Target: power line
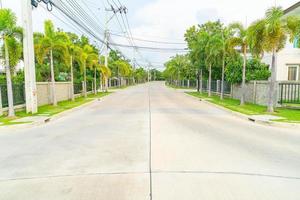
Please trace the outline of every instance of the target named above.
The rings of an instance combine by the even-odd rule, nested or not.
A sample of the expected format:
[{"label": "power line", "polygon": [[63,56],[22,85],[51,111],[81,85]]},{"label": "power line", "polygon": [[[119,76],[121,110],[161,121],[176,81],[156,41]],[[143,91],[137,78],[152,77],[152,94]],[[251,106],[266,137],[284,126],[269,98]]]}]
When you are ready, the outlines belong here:
[{"label": "power line", "polygon": [[187,52],[188,50],[187,48],[181,49],[183,48],[164,48],[156,47],[140,46],[133,46],[124,44],[110,43],[112,45],[121,47],[130,48],[142,49],[147,50],[152,50],[167,51],[180,51]]},{"label": "power line", "polygon": [[[133,40],[147,42],[152,43],[167,44],[182,45],[186,45],[186,43],[175,42],[163,41],[152,40],[139,38],[133,37],[132,38]],[[112,35],[119,37],[126,37],[128,36],[124,36],[119,34],[113,34],[112,32]]]}]

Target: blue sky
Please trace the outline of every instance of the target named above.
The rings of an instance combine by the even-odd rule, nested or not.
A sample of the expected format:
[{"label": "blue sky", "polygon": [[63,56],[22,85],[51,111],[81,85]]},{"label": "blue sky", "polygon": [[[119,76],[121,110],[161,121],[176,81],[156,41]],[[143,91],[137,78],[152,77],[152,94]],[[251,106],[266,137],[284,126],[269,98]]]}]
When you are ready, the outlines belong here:
[{"label": "blue sky", "polygon": [[[297,2],[297,0],[217,0],[137,0],[121,0],[119,1],[129,9],[128,17],[133,36],[135,37],[153,40],[176,42],[181,42],[184,40],[183,36],[186,29],[194,24],[203,23],[209,20],[215,20],[219,19],[226,24],[235,21],[239,21],[245,24],[249,24],[253,21],[263,16],[266,9],[276,4],[286,8]],[[43,21],[46,19],[51,19],[55,22],[56,26],[68,31],[77,32],[65,24],[69,22],[59,15],[58,11],[54,10],[51,15],[40,6],[38,9],[34,9],[33,16],[34,31],[43,31]],[[77,0],[87,12],[91,11],[97,15],[97,20],[102,27],[104,26],[104,5],[107,5],[107,0]],[[161,68],[161,63],[167,61],[169,57],[174,55],[174,53],[151,52],[147,51],[140,51],[143,57],[152,62],[157,68]],[[17,15],[20,20],[21,12],[20,8],[21,0],[2,0],[3,7],[11,8]],[[136,41],[136,45],[169,48],[184,48],[184,45],[176,45],[156,44]],[[119,33],[121,32],[116,18],[110,24],[111,31]],[[131,58],[135,55],[132,50],[125,48],[120,48],[127,57]],[[128,44],[127,40],[117,37],[113,37],[114,42]],[[63,23],[52,15],[53,14],[61,18],[65,23]],[[139,63],[143,63],[143,59],[138,58]],[[86,6],[82,3],[85,2]]]}]

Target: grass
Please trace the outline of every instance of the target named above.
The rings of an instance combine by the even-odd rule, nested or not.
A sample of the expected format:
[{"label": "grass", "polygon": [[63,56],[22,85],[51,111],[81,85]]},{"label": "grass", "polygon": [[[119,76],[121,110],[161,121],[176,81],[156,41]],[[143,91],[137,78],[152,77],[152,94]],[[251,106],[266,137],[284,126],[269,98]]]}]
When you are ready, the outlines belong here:
[{"label": "grass", "polygon": [[[240,101],[235,99],[229,98],[225,98],[224,100],[220,100],[220,96],[216,96],[208,97],[208,93],[189,92],[186,93],[190,95],[207,101],[226,108],[231,110],[237,112],[248,115],[260,115],[269,114],[271,113],[267,113],[267,108],[268,107],[259,105],[248,103],[242,106],[240,105]],[[291,109],[285,108],[277,108],[275,112],[275,113],[270,114],[272,115],[284,118],[285,119],[277,120],[275,121],[288,122],[293,122],[300,123],[300,110]]]},{"label": "grass", "polygon": [[196,89],[192,87],[189,87],[191,88],[180,86],[178,86],[166,84],[166,86],[174,89]]},{"label": "grass", "polygon": [[22,111],[16,112],[16,117],[12,118],[9,118],[4,116],[0,117],[0,126],[14,125],[19,124],[24,124],[23,122],[21,123],[13,122],[14,120],[26,117],[33,116],[52,116],[71,109],[82,105],[92,101],[95,99],[111,94],[112,93],[109,92],[105,93],[99,93],[96,95],[92,94],[88,95],[88,98],[80,97],[76,98],[75,101],[64,101],[58,102],[57,106],[50,105],[40,106],[38,109],[38,113],[33,115],[32,114],[28,114],[24,111]]}]

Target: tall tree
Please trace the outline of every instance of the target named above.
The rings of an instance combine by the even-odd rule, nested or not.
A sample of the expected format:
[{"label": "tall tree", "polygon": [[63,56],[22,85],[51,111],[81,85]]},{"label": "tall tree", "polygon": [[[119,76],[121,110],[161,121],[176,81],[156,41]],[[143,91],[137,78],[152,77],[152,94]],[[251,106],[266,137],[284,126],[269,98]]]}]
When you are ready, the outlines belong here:
[{"label": "tall tree", "polygon": [[81,72],[83,73],[84,79],[83,84],[84,82],[84,89],[83,87],[84,95],[85,99],[87,96],[87,67],[91,67],[97,60],[98,63],[98,56],[94,50],[93,47],[87,44],[85,46],[78,51],[77,50],[78,62],[79,63]]},{"label": "tall tree", "polygon": [[[256,54],[263,54],[263,52],[271,53],[272,57],[271,70],[270,87],[269,91],[268,112],[273,113],[276,105],[276,79],[277,59],[277,55],[280,50],[284,48],[287,38],[287,26],[286,21],[282,20],[283,12],[282,8],[278,7],[273,7],[268,9],[266,13],[265,18],[257,21],[253,23],[250,27],[249,38],[251,42],[251,47]],[[289,30],[295,30],[295,32],[291,31],[291,33],[297,34],[296,29],[293,29],[291,20],[289,25],[290,29]],[[292,39],[294,35],[291,34]]]},{"label": "tall tree", "polygon": [[247,55],[247,51],[249,46],[248,41],[248,29],[245,27],[240,23],[234,23],[228,26],[233,32],[233,37],[232,37],[230,42],[233,47],[238,47],[240,48],[243,55],[243,64],[242,83],[242,93],[240,101],[240,104],[243,105],[245,104],[246,84],[246,73]]},{"label": "tall tree", "polygon": [[8,115],[10,117],[14,117],[15,115],[14,107],[13,92],[12,81],[11,76],[11,72],[14,71],[14,68],[17,64],[18,63],[21,56],[21,51],[22,53],[20,46],[21,46],[20,42],[22,37],[22,29],[16,26],[16,23],[17,19],[15,15],[11,10],[7,9],[0,9],[0,30],[2,38],[4,42],[4,46],[5,64],[6,77],[8,102],[9,106]]},{"label": "tall tree", "polygon": [[211,96],[212,82],[212,66],[218,64],[218,60],[220,56],[221,56],[223,52],[223,48],[222,35],[220,34],[210,34],[212,35],[208,35],[208,38],[206,48],[206,52],[205,50],[206,56],[206,61],[208,68],[209,73],[208,92],[208,96]]},{"label": "tall tree", "polygon": [[68,36],[63,32],[59,32],[55,31],[55,28],[53,24],[50,20],[46,20],[44,26],[44,35],[41,37],[39,39],[35,45],[35,51],[37,59],[37,60],[41,65],[48,56],[50,63],[51,85],[51,90],[52,102],[54,106],[57,106],[57,102],[55,84],[54,56],[53,55],[54,51],[59,52],[61,56],[60,56],[66,65],[69,65],[69,58],[67,42],[65,41],[68,41]]}]

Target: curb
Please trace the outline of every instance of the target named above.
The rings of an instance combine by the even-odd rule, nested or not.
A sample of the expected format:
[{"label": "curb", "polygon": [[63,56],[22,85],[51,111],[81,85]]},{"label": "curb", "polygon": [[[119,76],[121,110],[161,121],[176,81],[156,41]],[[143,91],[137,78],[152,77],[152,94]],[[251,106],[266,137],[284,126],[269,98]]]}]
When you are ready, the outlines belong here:
[{"label": "curb", "polygon": [[186,93],[183,93],[187,96],[194,99],[202,102],[206,104],[217,108],[226,112],[239,118],[253,122],[259,124],[269,126],[281,128],[300,128],[300,124],[294,123],[288,123],[280,122],[268,121],[258,120],[254,118],[253,117],[253,116],[240,113],[221,106],[210,102],[204,99],[193,96]]},{"label": "curb", "polygon": [[52,116],[50,116],[40,121],[28,123],[16,125],[4,126],[0,126],[0,130],[16,130],[26,128],[31,128],[57,120],[66,116],[83,108],[87,107],[96,102],[101,100],[106,97],[112,95],[112,94],[98,98],[94,99],[89,102],[83,104],[79,106],[62,112]]}]

